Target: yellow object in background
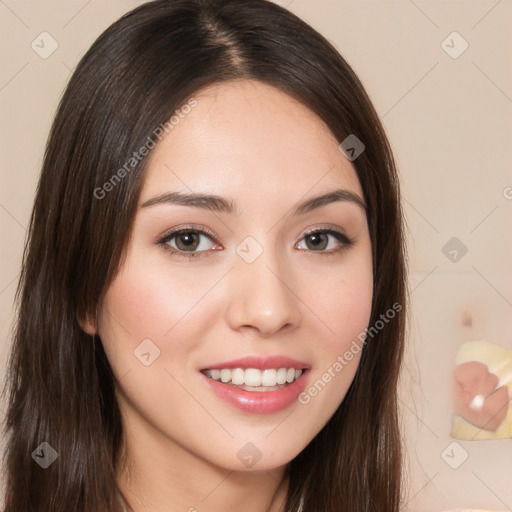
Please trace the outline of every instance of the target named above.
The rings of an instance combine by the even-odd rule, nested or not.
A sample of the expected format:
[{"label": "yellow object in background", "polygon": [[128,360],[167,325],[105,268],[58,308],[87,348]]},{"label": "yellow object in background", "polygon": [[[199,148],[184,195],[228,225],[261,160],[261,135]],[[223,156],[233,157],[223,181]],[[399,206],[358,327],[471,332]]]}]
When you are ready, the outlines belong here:
[{"label": "yellow object in background", "polygon": [[[506,416],[495,431],[485,430],[473,425],[457,414],[453,414],[452,423],[452,427],[450,435],[454,438],[466,440],[494,440],[499,439],[512,438],[512,405],[510,401],[512,397],[512,351],[493,343],[482,340],[466,342],[462,344],[457,353],[455,363],[456,366],[473,361],[479,362],[487,365],[490,373],[495,374],[499,379],[499,386],[507,385],[509,398],[509,404]],[[459,512],[463,512],[462,508]]]}]

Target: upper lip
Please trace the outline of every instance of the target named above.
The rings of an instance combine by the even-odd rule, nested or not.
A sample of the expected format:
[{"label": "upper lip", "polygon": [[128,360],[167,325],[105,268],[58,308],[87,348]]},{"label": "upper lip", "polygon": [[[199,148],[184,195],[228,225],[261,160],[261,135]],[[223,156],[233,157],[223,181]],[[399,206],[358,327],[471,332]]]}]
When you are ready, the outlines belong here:
[{"label": "upper lip", "polygon": [[200,371],[208,369],[228,369],[241,368],[245,369],[250,368],[254,368],[262,370],[269,369],[289,368],[300,369],[305,369],[310,368],[308,364],[293,358],[281,355],[275,355],[266,357],[254,356],[249,356],[233,360],[215,363],[204,366],[200,368]]}]

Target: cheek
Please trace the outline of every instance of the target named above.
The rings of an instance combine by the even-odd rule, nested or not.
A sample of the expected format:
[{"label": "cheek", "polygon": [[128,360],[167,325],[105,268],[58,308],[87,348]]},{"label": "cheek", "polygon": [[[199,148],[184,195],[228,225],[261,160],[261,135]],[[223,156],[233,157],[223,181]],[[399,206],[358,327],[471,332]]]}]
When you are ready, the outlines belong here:
[{"label": "cheek", "polygon": [[358,368],[364,344],[366,330],[369,326],[373,295],[373,273],[369,245],[363,256],[361,251],[337,270],[328,269],[317,274],[316,287],[309,279],[306,285],[310,295],[309,303],[314,305],[314,310],[319,321],[316,322],[317,332],[322,332],[321,336],[316,337],[315,358],[317,362],[311,375],[308,386],[299,398],[299,402],[323,425],[331,416],[342,402]]},{"label": "cheek", "polygon": [[201,269],[186,272],[175,270],[170,274],[168,262],[160,260],[155,261],[141,251],[141,255],[131,253],[122,271],[111,284],[105,296],[100,333],[105,352],[119,380],[129,371],[132,382],[135,378],[149,379],[144,385],[158,385],[152,381],[156,372],[170,367],[177,376],[184,376],[190,368],[191,355],[206,337],[217,315],[219,304],[211,301],[205,295],[225,273],[225,269],[220,268],[213,270],[205,266]]},{"label": "cheek", "polygon": [[[147,265],[130,265],[128,271],[112,284],[107,293],[105,304],[120,327],[130,334],[130,338],[134,340],[147,338],[164,339],[168,333],[190,313],[209,287],[215,282],[216,276],[209,276],[205,282],[200,274],[191,272],[185,273],[175,272],[171,277],[167,269],[152,266],[148,270]],[[189,279],[192,275],[195,279]],[[200,304],[204,307],[204,301]]]},{"label": "cheek", "polygon": [[319,320],[325,328],[324,349],[332,355],[349,346],[353,340],[357,340],[359,335],[367,328],[371,312],[373,293],[373,282],[371,258],[366,250],[364,258],[359,255],[347,261],[346,265],[340,266],[338,270],[328,269],[313,278],[309,278],[306,285],[308,301],[314,308]]},{"label": "cheek", "polygon": [[368,325],[371,311],[373,291],[372,280],[367,281],[356,280],[348,282],[344,281],[339,284],[338,289],[333,290],[329,295],[329,299],[325,298],[322,303],[321,311],[326,323],[335,333],[334,338],[338,349],[342,348],[348,342],[357,337]]},{"label": "cheek", "polygon": [[[118,379],[127,372],[143,371],[145,363],[143,354],[150,353],[150,361],[161,362],[165,344],[165,335],[179,320],[183,315],[184,299],[170,292],[168,281],[164,279],[158,279],[158,274],[132,266],[127,267],[111,284],[105,296],[100,333],[106,354]],[[147,372],[145,378],[154,372]]]}]

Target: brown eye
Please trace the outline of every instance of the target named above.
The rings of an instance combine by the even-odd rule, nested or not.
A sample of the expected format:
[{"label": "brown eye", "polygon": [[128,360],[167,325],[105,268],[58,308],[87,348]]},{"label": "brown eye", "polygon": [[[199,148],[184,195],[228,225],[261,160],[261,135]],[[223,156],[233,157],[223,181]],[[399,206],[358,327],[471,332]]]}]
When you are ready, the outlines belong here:
[{"label": "brown eye", "polygon": [[215,246],[215,242],[212,236],[201,230],[187,228],[183,228],[171,232],[163,237],[158,243],[173,254],[187,258],[199,257],[204,253],[210,252]]},{"label": "brown eye", "polygon": [[331,229],[327,230],[323,229],[324,230],[317,230],[307,233],[303,238],[306,247],[302,247],[298,246],[299,249],[306,249],[312,252],[317,252],[323,254],[332,254],[337,253],[349,247],[354,244],[354,241],[352,240],[343,233]]},{"label": "brown eye", "polygon": [[321,232],[317,232],[312,234],[305,237],[306,244],[310,250],[325,250],[328,244],[329,240],[329,236],[325,233]]},{"label": "brown eye", "polygon": [[176,242],[177,249],[185,251],[196,251],[200,243],[200,235],[196,232],[187,232],[174,235]]}]

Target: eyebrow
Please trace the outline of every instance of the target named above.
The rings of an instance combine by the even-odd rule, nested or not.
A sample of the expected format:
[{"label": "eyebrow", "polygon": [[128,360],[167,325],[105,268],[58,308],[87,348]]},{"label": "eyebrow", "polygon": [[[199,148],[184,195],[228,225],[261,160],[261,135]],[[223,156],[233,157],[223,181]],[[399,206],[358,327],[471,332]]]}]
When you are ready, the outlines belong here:
[{"label": "eyebrow", "polygon": [[[168,192],[149,199],[142,204],[141,208],[164,204],[175,204],[208,210],[219,213],[224,213],[234,215],[239,215],[238,205],[231,199],[227,199],[217,195],[198,193]],[[312,198],[306,200],[298,204],[293,211],[293,215],[302,215],[329,204],[336,202],[349,202],[354,203],[360,207],[366,214],[366,206],[363,200],[355,193],[344,189],[338,189],[331,192]]]}]

